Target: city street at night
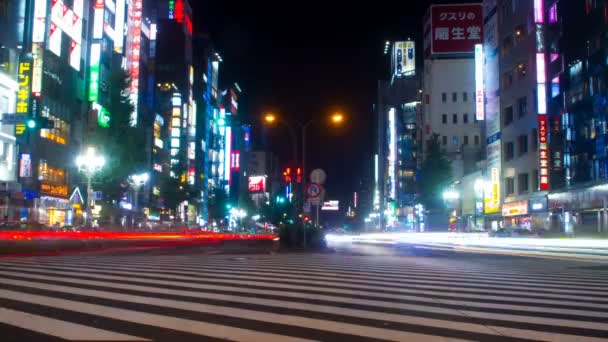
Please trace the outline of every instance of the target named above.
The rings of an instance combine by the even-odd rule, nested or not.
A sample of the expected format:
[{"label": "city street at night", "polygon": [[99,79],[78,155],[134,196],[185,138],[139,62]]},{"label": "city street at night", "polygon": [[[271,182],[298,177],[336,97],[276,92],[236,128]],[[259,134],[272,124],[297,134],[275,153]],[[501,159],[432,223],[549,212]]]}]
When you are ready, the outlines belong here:
[{"label": "city street at night", "polygon": [[0,341],[236,341],[241,342],[356,341],[537,341],[570,342],[608,341],[608,0],[433,0],[360,2],[259,2],[179,0],[0,0]]},{"label": "city street at night", "polygon": [[467,253],[421,257],[388,253],[273,253],[265,246],[241,248],[214,248],[195,246],[180,246],[96,254],[27,258],[0,259],[0,333],[3,341],[54,340],[67,339],[75,340],[274,341],[461,341],[598,341],[608,337],[608,265],[600,264],[500,256],[480,256]]}]

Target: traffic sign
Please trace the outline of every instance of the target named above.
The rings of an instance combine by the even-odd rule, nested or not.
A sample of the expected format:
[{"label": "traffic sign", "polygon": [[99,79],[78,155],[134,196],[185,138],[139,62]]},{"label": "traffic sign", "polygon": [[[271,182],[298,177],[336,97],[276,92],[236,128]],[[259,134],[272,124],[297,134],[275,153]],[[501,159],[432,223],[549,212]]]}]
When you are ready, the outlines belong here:
[{"label": "traffic sign", "polygon": [[321,184],[325,183],[326,179],[326,173],[321,169],[316,169],[311,172],[310,177],[311,181],[315,183]]},{"label": "traffic sign", "polygon": [[17,123],[19,124],[15,124],[15,135],[23,135],[25,133],[26,129],[26,124],[24,123]]},{"label": "traffic sign", "polygon": [[0,121],[4,124],[13,124],[24,123],[26,118],[26,115],[22,114],[10,113],[4,113],[1,118]]},{"label": "traffic sign", "polygon": [[306,194],[308,198],[314,198],[319,197],[323,190],[321,185],[316,183],[308,183],[306,189]]}]

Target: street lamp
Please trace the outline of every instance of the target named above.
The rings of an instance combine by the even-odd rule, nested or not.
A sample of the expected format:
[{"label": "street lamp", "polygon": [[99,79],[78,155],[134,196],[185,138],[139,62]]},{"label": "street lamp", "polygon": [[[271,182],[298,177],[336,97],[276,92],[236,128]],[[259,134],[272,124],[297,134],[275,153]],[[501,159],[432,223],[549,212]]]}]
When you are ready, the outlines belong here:
[{"label": "street lamp", "polygon": [[[294,124],[301,130],[301,155],[302,175],[306,176],[306,135],[308,127],[317,122],[319,118],[314,118],[304,123],[297,121],[292,121],[291,124],[273,113],[266,113],[263,117],[265,123],[270,124],[277,122],[283,123],[288,129],[292,137],[292,142],[294,146],[294,160],[297,164],[298,158],[297,160],[296,137],[295,130],[292,124]],[[329,116],[329,121],[335,125],[339,125],[343,123],[346,117],[341,113],[337,112]],[[301,193],[302,203],[302,210],[304,206],[305,186],[302,186]],[[306,247],[306,230],[303,228],[303,246]],[[304,179],[303,184],[307,183]]]},{"label": "street lamp", "polygon": [[332,123],[336,124],[340,124],[343,123],[344,119],[344,115],[341,113],[334,113],[331,117],[331,119]]},{"label": "street lamp", "polygon": [[88,147],[85,154],[77,156],[76,160],[76,164],[79,171],[84,173],[87,178],[87,195],[86,216],[86,220],[85,224],[88,225],[90,224],[91,216],[91,184],[92,178],[96,172],[98,172],[102,169],[105,164],[105,157],[97,155],[94,147]]},{"label": "street lamp", "polygon": [[130,186],[133,188],[134,192],[134,211],[137,217],[138,211],[138,197],[141,187],[145,185],[149,179],[149,175],[146,171],[145,173],[137,174],[129,176],[128,181]]},{"label": "street lamp", "polygon": [[460,199],[460,193],[454,190],[448,190],[443,193],[443,199],[447,201]]}]

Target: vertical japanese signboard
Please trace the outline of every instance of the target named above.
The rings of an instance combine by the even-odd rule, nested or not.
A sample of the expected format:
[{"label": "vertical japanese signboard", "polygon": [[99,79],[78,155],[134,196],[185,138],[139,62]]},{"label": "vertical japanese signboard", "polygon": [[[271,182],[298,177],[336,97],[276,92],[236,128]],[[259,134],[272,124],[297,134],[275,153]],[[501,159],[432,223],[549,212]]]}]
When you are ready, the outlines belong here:
[{"label": "vertical japanese signboard", "polygon": [[476,44],[483,44],[483,16],[481,4],[459,4],[457,5],[435,5],[431,6],[431,54],[473,53]]},{"label": "vertical japanese signboard", "polygon": [[549,131],[547,115],[541,113],[538,117],[538,124],[539,154],[539,168],[540,186],[540,190],[549,190],[549,160],[548,137],[548,129]]},{"label": "vertical japanese signboard", "polygon": [[501,212],[501,195],[500,188],[501,170],[502,166],[500,121],[500,93],[498,51],[498,27],[496,10],[497,6],[496,0],[486,0],[484,3],[484,12],[487,16],[484,18],[483,55],[483,77],[484,99],[485,104],[484,108],[485,124],[487,137],[486,142],[487,168],[485,178],[488,185],[484,190],[484,212],[487,214],[495,214]]},{"label": "vertical japanese signboard", "polygon": [[539,180],[540,190],[549,190],[549,157],[548,138],[549,130],[547,110],[547,105],[546,82],[547,78],[546,73],[546,58],[544,40],[544,21],[545,23],[544,1],[538,0],[534,0],[534,17],[536,29],[536,65],[537,73],[536,77],[537,87],[537,109],[538,119],[539,159]]},{"label": "vertical japanese signboard", "polygon": [[26,115],[30,113],[30,108],[31,86],[32,62],[25,57],[22,61],[19,62],[18,71],[18,89],[16,103],[16,113]]}]

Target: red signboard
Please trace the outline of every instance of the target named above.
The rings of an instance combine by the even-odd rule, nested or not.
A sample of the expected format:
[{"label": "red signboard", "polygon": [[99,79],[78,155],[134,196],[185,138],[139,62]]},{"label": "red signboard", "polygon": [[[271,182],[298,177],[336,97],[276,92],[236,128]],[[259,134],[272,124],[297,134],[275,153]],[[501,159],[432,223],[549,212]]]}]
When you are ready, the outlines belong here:
[{"label": "red signboard", "polygon": [[538,124],[539,154],[539,172],[540,190],[549,190],[549,159],[548,136],[549,128],[547,115],[538,115]]},{"label": "red signboard", "polygon": [[483,44],[483,25],[482,4],[462,4],[458,5],[435,5],[431,6],[431,54],[473,53],[475,44]]},{"label": "red signboard", "polygon": [[231,154],[230,165],[231,172],[232,171],[239,171],[240,169],[240,151],[236,150],[233,150]]},{"label": "red signboard", "polygon": [[248,180],[248,189],[250,193],[264,193],[265,191],[265,177],[263,176],[250,176]]}]

